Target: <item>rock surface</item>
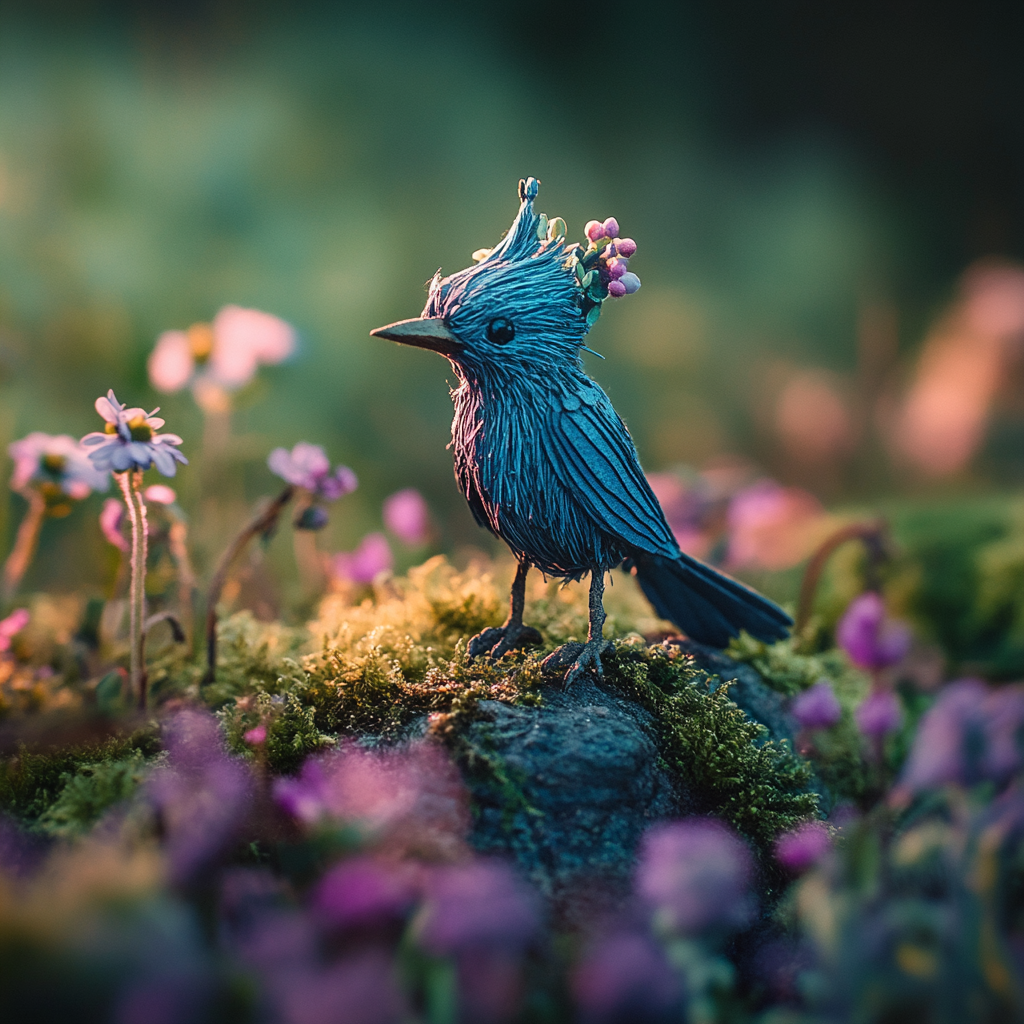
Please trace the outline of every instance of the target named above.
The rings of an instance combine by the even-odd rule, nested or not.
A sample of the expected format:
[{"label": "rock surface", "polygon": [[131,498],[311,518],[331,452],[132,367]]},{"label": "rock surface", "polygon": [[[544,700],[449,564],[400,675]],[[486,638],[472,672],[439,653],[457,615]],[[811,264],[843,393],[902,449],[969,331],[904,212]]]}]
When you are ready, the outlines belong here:
[{"label": "rock surface", "polygon": [[[467,730],[470,742],[505,773],[498,781],[489,773],[469,773],[476,818],[471,840],[480,851],[513,856],[522,868],[561,909],[572,917],[598,912],[614,904],[627,891],[636,846],[645,829],[659,819],[685,816],[696,812],[699,794],[688,792],[660,761],[651,713],[592,675],[568,690],[552,686],[541,708],[512,706],[493,701],[481,702],[479,719]],[[702,669],[736,680],[729,694],[748,716],[765,725],[772,739],[792,738],[796,729],[781,696],[767,686],[755,670],[710,649],[686,645]]]}]

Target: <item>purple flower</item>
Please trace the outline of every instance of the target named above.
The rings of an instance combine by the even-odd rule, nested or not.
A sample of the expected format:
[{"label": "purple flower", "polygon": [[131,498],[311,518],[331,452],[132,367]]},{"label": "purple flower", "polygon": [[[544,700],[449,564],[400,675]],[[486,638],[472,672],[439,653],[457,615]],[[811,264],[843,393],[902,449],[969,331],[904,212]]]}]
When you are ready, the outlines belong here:
[{"label": "purple flower", "polygon": [[428,877],[426,899],[419,923],[419,940],[428,951],[436,955],[449,955],[485,947],[523,949],[537,936],[540,925],[540,908],[537,893],[506,865],[496,861],[474,861],[468,863],[435,868]]},{"label": "purple flower", "polygon": [[346,466],[339,465],[332,474],[330,463],[322,446],[301,442],[294,446],[290,454],[285,448],[277,448],[270,453],[267,462],[272,472],[294,486],[300,487],[321,498],[332,501],[340,498],[356,489],[358,481],[353,471]]},{"label": "purple flower", "polygon": [[645,934],[622,932],[605,937],[589,950],[571,976],[571,990],[584,1022],[588,1024],[613,1024],[620,1021],[643,1021],[651,1018],[662,1019],[680,1001],[683,987],[667,960],[664,951]]},{"label": "purple flower", "polygon": [[899,700],[893,692],[887,689],[876,689],[856,708],[854,715],[857,726],[862,734],[874,740],[880,740],[890,733],[896,731],[902,723],[903,713]]},{"label": "purple flower", "polygon": [[17,609],[0,621],[0,652],[8,650],[11,645],[11,639],[19,632],[27,626],[30,620],[30,613],[25,609]]},{"label": "purple flower", "polygon": [[398,750],[371,752],[349,744],[330,754],[307,759],[298,777],[277,779],[273,793],[279,805],[303,824],[313,827],[325,821],[345,821],[357,825],[371,838],[395,851],[407,847],[439,851],[450,857],[462,852],[462,838],[467,826],[466,799],[460,776],[440,747],[425,739]]},{"label": "purple flower", "polygon": [[390,571],[394,563],[392,552],[385,536],[380,533],[372,533],[365,536],[356,550],[352,552],[342,552],[335,555],[332,562],[333,574],[339,578],[362,584],[371,583],[380,573]]},{"label": "purple flower", "polygon": [[848,607],[837,625],[836,638],[838,643],[846,652],[852,662],[860,668],[871,670],[883,669],[902,660],[910,648],[911,634],[906,624],[890,619],[886,616],[884,603],[879,593],[868,591],[856,598]]},{"label": "purple flower", "polygon": [[251,805],[253,794],[252,778],[244,762],[227,755],[216,718],[206,712],[187,710],[178,713],[165,724],[164,736],[169,755],[167,765],[155,771],[147,786],[149,797],[160,815],[165,835],[165,846],[172,880],[178,884],[186,884],[224,852],[237,836]]},{"label": "purple flower", "polygon": [[949,784],[972,785],[984,779],[1005,783],[1022,766],[1021,734],[1024,729],[1024,687],[1017,685],[991,688],[975,678],[949,683],[941,692],[936,702],[922,718],[901,778],[901,787],[914,792]]},{"label": "purple flower", "polygon": [[803,728],[814,729],[823,729],[832,727],[840,721],[842,709],[829,681],[822,679],[802,693],[793,701],[792,712],[797,721]]},{"label": "purple flower", "polygon": [[125,518],[126,509],[122,501],[114,498],[109,498],[104,501],[103,507],[98,518],[100,527],[104,537],[112,545],[123,551],[128,551],[129,543],[121,531]]},{"label": "purple flower", "polygon": [[383,864],[369,858],[361,857],[344,861],[333,868],[323,878],[313,894],[313,906],[320,918],[330,925],[343,928],[403,918],[413,904],[416,896],[416,888],[411,873],[396,866]]},{"label": "purple flower", "polygon": [[623,297],[627,294],[625,285],[621,280],[613,279],[608,284],[608,292],[610,296],[617,298]]},{"label": "purple flower", "polygon": [[619,232],[619,226],[617,220],[613,217],[609,217],[603,222],[602,231],[604,236],[613,238],[617,236]]},{"label": "purple flower", "polygon": [[731,930],[746,925],[755,910],[749,884],[752,868],[751,856],[745,844],[723,824],[710,819],[692,818],[680,821],[655,825],[646,834],[642,843],[636,881],[639,894],[665,918],[670,927],[685,934],[712,928]]},{"label": "purple flower", "polygon": [[592,242],[596,242],[605,236],[602,222],[595,220],[591,220],[586,223],[584,230],[585,236]]},{"label": "purple flower", "polygon": [[793,830],[779,836],[775,844],[775,856],[779,863],[789,871],[799,873],[816,863],[831,849],[831,838],[825,823],[818,821],[808,821]]},{"label": "purple flower", "polygon": [[188,460],[175,448],[183,442],[177,435],[156,433],[165,421],[155,416],[158,408],[149,413],[140,408],[127,408],[117,400],[111,389],[106,396],[97,399],[95,405],[97,411],[106,422],[104,432],[93,432],[82,438],[82,444],[96,449],[88,454],[97,468],[104,471],[123,472],[131,470],[145,471],[153,464],[163,476],[175,476],[177,463],[187,464]]},{"label": "purple flower", "polygon": [[412,547],[420,546],[426,542],[430,533],[430,521],[428,507],[421,494],[413,488],[407,488],[394,493],[383,502],[383,517],[386,527],[399,537],[404,543]]},{"label": "purple flower", "polygon": [[93,491],[106,491],[109,485],[108,473],[95,467],[81,443],[67,435],[50,435],[40,432],[34,432],[8,446],[8,451],[15,464],[10,484],[13,490],[19,491],[30,485],[53,497],[62,496],[81,501]]},{"label": "purple flower", "polygon": [[622,239],[616,238],[615,244],[618,254],[624,257],[628,258],[634,255],[637,250],[637,243],[631,238],[626,238]]}]

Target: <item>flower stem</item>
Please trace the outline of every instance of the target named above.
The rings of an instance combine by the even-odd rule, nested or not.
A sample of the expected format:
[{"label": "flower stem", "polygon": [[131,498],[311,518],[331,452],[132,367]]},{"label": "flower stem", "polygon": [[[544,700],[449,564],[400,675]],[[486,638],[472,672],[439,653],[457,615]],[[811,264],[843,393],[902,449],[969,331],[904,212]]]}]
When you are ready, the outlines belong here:
[{"label": "flower stem", "polygon": [[[807,566],[802,581],[794,632],[798,636],[809,622],[816,592],[823,570],[833,552],[847,541],[858,539],[864,542],[869,554],[868,571],[872,578],[877,575],[878,566],[886,559],[886,537],[887,525],[884,520],[851,523],[841,528],[827,538],[813,554]],[[872,579],[873,584],[877,588],[877,583]]]},{"label": "flower stem", "polygon": [[28,502],[28,508],[18,530],[13,548],[4,565],[0,598],[4,604],[12,598],[18,587],[25,572],[34,557],[46,509],[45,498],[34,489],[28,488],[20,492]]},{"label": "flower stem", "polygon": [[145,710],[147,702],[145,660],[145,581],[147,550],[147,530],[146,507],[140,492],[142,477],[141,471],[129,471],[115,474],[123,494],[129,513],[132,530],[130,600],[130,673],[131,687],[138,700],[140,710]]},{"label": "flower stem", "polygon": [[211,580],[207,596],[206,624],[207,670],[203,680],[204,685],[215,680],[217,653],[217,603],[231,567],[234,562],[253,538],[261,534],[266,534],[274,528],[282,512],[295,493],[295,488],[290,484],[275,498],[262,506],[243,528],[224,552],[218,562]]}]

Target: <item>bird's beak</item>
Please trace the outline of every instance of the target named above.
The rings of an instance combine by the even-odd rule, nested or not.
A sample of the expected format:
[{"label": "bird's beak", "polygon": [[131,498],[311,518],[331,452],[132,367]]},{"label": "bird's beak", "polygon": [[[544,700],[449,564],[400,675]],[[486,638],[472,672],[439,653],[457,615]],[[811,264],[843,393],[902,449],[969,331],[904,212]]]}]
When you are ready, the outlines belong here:
[{"label": "bird's beak", "polygon": [[463,343],[448,328],[441,318],[414,318],[396,322],[371,331],[370,335],[405,344],[435,351],[447,356],[454,356],[463,349]]}]

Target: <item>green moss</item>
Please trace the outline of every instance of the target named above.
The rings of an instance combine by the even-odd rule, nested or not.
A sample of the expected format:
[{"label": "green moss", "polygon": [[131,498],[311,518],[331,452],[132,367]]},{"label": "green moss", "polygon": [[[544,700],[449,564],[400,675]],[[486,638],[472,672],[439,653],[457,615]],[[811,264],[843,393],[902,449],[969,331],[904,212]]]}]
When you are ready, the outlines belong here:
[{"label": "green moss", "polygon": [[747,836],[763,851],[767,851],[777,835],[817,812],[817,797],[807,789],[811,777],[810,768],[785,745],[765,740],[766,730],[752,721],[729,699],[727,684],[710,691],[705,675],[693,667],[692,661],[665,647],[645,648],[638,644],[620,644],[606,660],[607,680],[653,715],[660,754],[666,765],[703,802],[702,811],[722,817]]},{"label": "green moss", "polygon": [[[99,807],[103,800],[103,794],[112,792],[124,782],[125,769],[97,772],[99,765],[127,763],[154,757],[160,750],[157,734],[149,729],[126,736],[118,736],[75,745],[56,750],[35,751],[24,747],[0,764],[0,809],[28,824],[35,824],[60,800],[74,778],[81,777],[93,780],[77,784],[73,792],[68,794],[66,807],[84,811],[88,805]],[[115,777],[122,778],[122,783],[116,783]]]},{"label": "green moss", "polygon": [[50,836],[67,839],[83,834],[96,822],[107,809],[129,798],[149,771],[152,763],[148,761],[141,751],[136,749],[126,758],[79,765],[74,773],[64,773],[61,777],[64,784],[57,797],[38,818],[35,829]]}]

